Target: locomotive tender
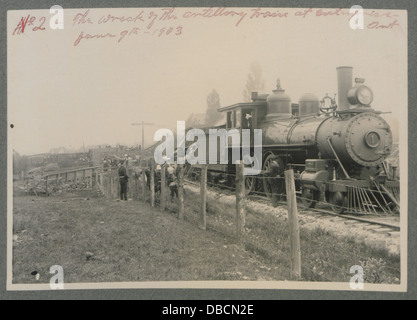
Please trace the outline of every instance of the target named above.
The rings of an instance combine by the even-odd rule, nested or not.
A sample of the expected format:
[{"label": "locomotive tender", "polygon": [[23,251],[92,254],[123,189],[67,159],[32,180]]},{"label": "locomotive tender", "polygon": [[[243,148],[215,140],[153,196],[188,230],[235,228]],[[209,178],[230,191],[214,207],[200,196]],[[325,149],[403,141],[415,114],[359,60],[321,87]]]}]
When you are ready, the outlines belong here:
[{"label": "locomotive tender", "polygon": [[[393,142],[392,133],[389,125],[371,105],[373,98],[372,90],[364,84],[364,79],[356,78],[353,85],[352,67],[342,66],[337,68],[338,94],[338,102],[326,95],[321,101],[313,94],[304,94],[297,104],[292,103],[290,98],[281,87],[278,79],[277,87],[271,95],[252,92],[252,101],[219,108],[219,112],[226,113],[226,123],[220,127],[228,129],[250,129],[253,137],[253,129],[262,129],[262,159],[253,160],[260,162],[263,170],[261,176],[246,176],[247,192],[262,192],[275,201],[285,198],[285,186],[284,171],[292,167],[296,172],[296,184],[304,204],[309,207],[314,207],[319,200],[330,203],[334,211],[339,212],[377,213],[377,211],[392,212],[399,209],[399,179],[394,168],[389,168],[385,161],[392,151]],[[222,173],[233,174],[235,167],[229,161],[229,165],[208,165],[211,179]],[[229,146],[229,159],[232,150]]]}]

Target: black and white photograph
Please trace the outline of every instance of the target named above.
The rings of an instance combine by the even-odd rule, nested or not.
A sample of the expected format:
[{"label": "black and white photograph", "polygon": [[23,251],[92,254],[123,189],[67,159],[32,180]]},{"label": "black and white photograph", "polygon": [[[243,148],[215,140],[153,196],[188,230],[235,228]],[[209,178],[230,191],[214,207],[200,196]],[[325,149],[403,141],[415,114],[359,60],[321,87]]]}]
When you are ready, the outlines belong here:
[{"label": "black and white photograph", "polygon": [[407,292],[408,81],[407,38],[407,10],[374,9],[358,5],[344,8],[209,7],[64,8],[58,4],[47,9],[7,11],[7,287],[8,291],[110,289],[289,289],[379,292]]}]

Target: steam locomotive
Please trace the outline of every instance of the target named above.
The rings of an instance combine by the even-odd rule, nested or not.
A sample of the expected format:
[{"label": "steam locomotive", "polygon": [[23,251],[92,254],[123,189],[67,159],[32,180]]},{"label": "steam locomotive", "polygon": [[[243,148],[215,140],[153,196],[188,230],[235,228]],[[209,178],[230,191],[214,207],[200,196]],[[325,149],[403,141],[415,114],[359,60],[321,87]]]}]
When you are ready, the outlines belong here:
[{"label": "steam locomotive", "polygon": [[[364,78],[356,78],[353,84],[353,67],[343,66],[337,68],[338,100],[327,95],[320,101],[314,94],[306,93],[299,99],[298,104],[292,103],[290,98],[281,87],[279,79],[273,94],[261,94],[253,92],[251,102],[239,103],[220,108],[218,111],[226,115],[226,122],[217,128],[234,129],[250,129],[252,138],[254,129],[262,129],[262,159],[254,159],[262,165],[262,174],[255,176],[246,176],[245,184],[247,192],[263,192],[269,198],[276,202],[285,198],[285,186],[284,171],[289,168],[293,168],[296,174],[296,186],[303,204],[313,208],[317,202],[328,202],[337,213],[347,212],[370,213],[399,211],[399,179],[396,168],[388,165],[386,160],[393,150],[393,137],[389,124],[385,121],[380,112],[372,108],[373,92],[364,82]],[[209,179],[232,184],[235,167],[229,160],[228,164],[209,165]],[[229,159],[231,159],[231,148],[229,148]]]}]

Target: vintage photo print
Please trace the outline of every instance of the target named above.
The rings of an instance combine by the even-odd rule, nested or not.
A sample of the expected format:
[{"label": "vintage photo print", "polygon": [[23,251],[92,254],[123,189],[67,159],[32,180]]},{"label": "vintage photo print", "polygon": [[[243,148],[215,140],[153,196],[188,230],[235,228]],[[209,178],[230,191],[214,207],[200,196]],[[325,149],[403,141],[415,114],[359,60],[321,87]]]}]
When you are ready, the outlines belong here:
[{"label": "vintage photo print", "polygon": [[12,10],[7,12],[7,126],[8,142],[7,291],[130,288],[286,289],[403,292],[407,291],[407,109],[407,11],[355,7],[337,8],[226,7],[64,8],[59,5],[40,10]]}]

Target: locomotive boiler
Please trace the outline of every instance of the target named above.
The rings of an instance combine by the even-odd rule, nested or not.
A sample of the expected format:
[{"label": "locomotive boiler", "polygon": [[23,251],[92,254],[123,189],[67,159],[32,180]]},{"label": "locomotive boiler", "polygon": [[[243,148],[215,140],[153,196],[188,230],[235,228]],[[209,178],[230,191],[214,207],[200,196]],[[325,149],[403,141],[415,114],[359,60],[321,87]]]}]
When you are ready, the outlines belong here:
[{"label": "locomotive boiler", "polygon": [[[376,213],[378,211],[391,212],[399,209],[399,181],[394,170],[384,162],[393,150],[393,136],[389,125],[383,118],[380,112],[372,108],[373,94],[362,78],[353,79],[353,68],[347,66],[337,67],[338,101],[326,95],[322,100],[309,93],[303,95],[297,103],[293,104],[278,80],[277,87],[272,94],[264,94],[252,93],[252,101],[220,108],[219,112],[226,113],[225,129],[262,129],[262,159],[253,160],[262,164],[262,174],[258,176],[246,176],[246,187],[248,192],[262,192],[275,201],[281,200],[285,195],[285,186],[284,171],[292,167],[296,173],[296,183],[303,203],[309,207],[314,207],[318,201],[329,202],[335,212],[346,212]],[[233,173],[235,168],[230,162],[229,165],[216,165],[211,167],[212,177],[220,172]]]}]

